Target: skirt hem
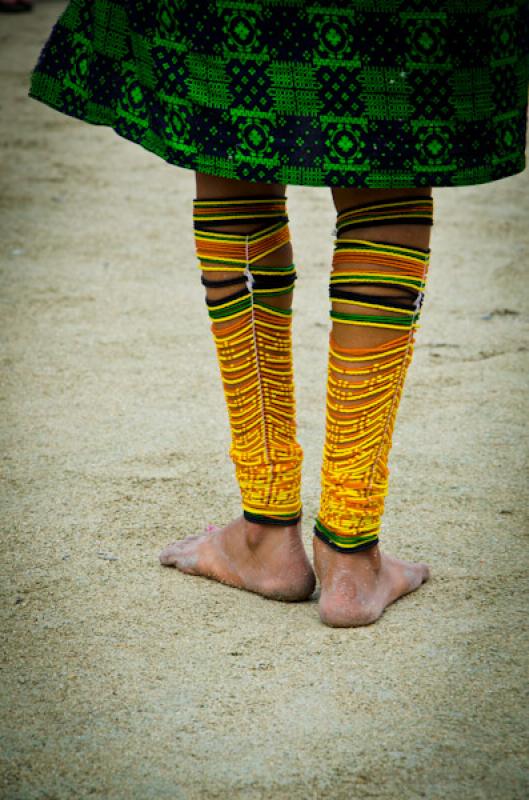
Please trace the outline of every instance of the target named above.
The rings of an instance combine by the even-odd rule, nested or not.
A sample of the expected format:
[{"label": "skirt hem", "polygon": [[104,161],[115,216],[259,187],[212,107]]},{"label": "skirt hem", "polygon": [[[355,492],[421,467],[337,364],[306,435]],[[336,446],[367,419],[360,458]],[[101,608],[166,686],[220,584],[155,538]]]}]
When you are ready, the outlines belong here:
[{"label": "skirt hem", "polygon": [[[477,174],[472,177],[451,174],[451,180],[447,181],[442,175],[415,173],[417,180],[407,183],[409,177],[391,183],[381,182],[380,177],[366,176],[354,183],[341,181],[339,177],[331,180],[319,179],[310,180],[305,173],[303,182],[295,178],[296,167],[278,165],[276,169],[276,178],[264,180],[256,173],[258,168],[241,159],[241,162],[224,157],[215,158],[205,154],[202,160],[199,154],[187,159],[184,154],[179,158],[147,130],[144,137],[134,136],[130,128],[121,129],[118,124],[92,117],[89,113],[77,113],[73,110],[64,108],[60,103],[54,104],[50,98],[42,96],[31,88],[28,93],[29,97],[42,103],[50,108],[74,119],[113,130],[119,137],[139,146],[157,156],[170,165],[218,177],[264,184],[300,185],[316,187],[343,188],[412,188],[431,186],[435,188],[480,185],[490,183],[519,174],[525,170],[527,165],[525,150],[516,161],[511,161],[508,168],[496,175],[481,176]],[[241,175],[236,173],[238,164],[247,164],[249,174]]]}]

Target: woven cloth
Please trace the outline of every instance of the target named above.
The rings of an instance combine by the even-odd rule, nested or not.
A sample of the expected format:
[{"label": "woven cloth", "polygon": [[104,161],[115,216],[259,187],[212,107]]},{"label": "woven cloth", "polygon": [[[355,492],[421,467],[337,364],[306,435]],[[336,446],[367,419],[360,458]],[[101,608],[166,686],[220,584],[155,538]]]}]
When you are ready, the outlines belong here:
[{"label": "woven cloth", "polygon": [[529,4],[526,0],[496,3],[485,0],[452,0],[445,2],[394,0],[362,0],[310,3],[287,0],[263,2],[202,2],[174,0],[71,0],[54,26],[32,74],[30,96],[80,120],[113,128],[119,135],[146,148],[172,164],[218,176],[270,183],[368,187],[453,186],[485,183],[520,172],[525,168],[529,66]]}]

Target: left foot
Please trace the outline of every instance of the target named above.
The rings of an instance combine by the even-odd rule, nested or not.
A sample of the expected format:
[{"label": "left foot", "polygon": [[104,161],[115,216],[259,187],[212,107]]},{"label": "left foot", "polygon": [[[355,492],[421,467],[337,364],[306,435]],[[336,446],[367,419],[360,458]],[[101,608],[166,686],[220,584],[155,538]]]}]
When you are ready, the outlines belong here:
[{"label": "left foot", "polygon": [[175,567],[186,574],[211,578],[227,585],[257,593],[269,598],[286,601],[300,601],[308,599],[314,590],[315,576],[304,549],[301,537],[301,523],[291,526],[267,526],[251,523],[241,516],[222,528],[213,529],[199,536],[192,536],[168,545],[158,556],[162,565]]}]

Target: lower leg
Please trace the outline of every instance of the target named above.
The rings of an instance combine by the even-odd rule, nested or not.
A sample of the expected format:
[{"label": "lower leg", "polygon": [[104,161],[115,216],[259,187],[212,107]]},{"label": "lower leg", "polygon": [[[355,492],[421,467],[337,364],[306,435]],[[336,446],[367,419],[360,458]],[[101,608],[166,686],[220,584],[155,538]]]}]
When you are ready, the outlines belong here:
[{"label": "lower leg", "polygon": [[[291,357],[290,314],[294,278],[291,243],[283,227],[281,243],[265,242],[262,249],[273,251],[252,261],[250,278],[237,261],[218,263],[213,258],[222,256],[214,237],[203,244],[197,238],[197,251],[203,267],[202,277],[225,391],[232,433],[231,455],[235,465],[243,502],[243,514],[225,526],[169,545],[160,555],[161,564],[175,567],[189,574],[205,576],[235,587],[250,590],[275,599],[304,600],[313,592],[315,579],[301,540],[301,512],[299,494],[301,451],[295,439],[295,417]],[[263,220],[252,219],[252,198],[265,200],[265,206],[256,212],[268,213],[267,198],[280,206],[285,193],[285,186],[260,184],[224,179],[197,173],[197,199],[203,206],[195,208],[195,226],[201,214],[210,218],[206,227],[198,226],[209,233],[233,234],[235,248],[229,257],[236,258],[238,237],[254,234],[263,229]],[[235,199],[241,200],[239,213],[233,211]],[[244,288],[248,279],[252,288],[250,294]],[[203,248],[208,248],[209,258],[204,257]],[[246,242],[247,257],[252,243]]]},{"label": "lower leg", "polygon": [[406,371],[412,356],[414,335],[428,264],[432,200],[414,202],[411,198],[431,198],[431,190],[354,190],[338,189],[333,191],[338,217],[336,246],[331,285],[333,326],[330,338],[326,438],[322,476],[322,495],[314,540],[314,564],[321,584],[320,617],[331,626],[353,626],[373,623],[391,602],[420,586],[429,576],[428,566],[401,561],[380,551],[378,537],[388,476],[387,462],[395,419]]}]

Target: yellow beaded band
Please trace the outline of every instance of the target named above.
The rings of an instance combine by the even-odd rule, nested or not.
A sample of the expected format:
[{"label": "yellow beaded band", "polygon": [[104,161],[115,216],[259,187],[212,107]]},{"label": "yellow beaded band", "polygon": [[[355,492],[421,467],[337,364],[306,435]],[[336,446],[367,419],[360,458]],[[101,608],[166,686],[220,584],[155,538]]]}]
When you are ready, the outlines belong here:
[{"label": "yellow beaded band", "polygon": [[[339,347],[331,331],[329,343],[325,440],[322,466],[320,507],[314,526],[315,535],[340,552],[353,552],[370,547],[378,541],[389,477],[388,461],[396,415],[408,366],[412,358],[415,332],[424,294],[430,250],[367,240],[341,237],[336,239],[329,289],[332,304],[330,315],[334,322],[396,331],[394,339],[370,348],[347,348]],[[369,224],[403,222],[432,224],[432,198],[421,198],[421,203],[395,198],[390,202],[373,203],[338,215],[338,230]],[[334,309],[339,302],[344,310]],[[387,288],[394,290],[388,296]]]},{"label": "yellow beaded band", "polygon": [[[254,197],[235,201],[201,201],[194,204],[195,232],[199,264],[203,271],[234,272],[236,277],[224,280],[202,279],[206,286],[239,285],[238,290],[219,300],[206,299],[226,400],[232,437],[230,452],[240,489],[244,516],[250,521],[276,525],[292,525],[300,519],[302,506],[300,497],[302,450],[296,439],[295,404],[291,338],[292,310],[274,307],[265,298],[292,292],[296,278],[295,266],[266,266],[255,263],[290,241],[284,198],[262,200],[256,205]],[[220,222],[254,222],[263,220],[263,228],[252,234],[226,233],[205,230],[204,226],[216,225]]]},{"label": "yellow beaded band", "polygon": [[319,513],[316,520],[315,533],[338,549],[351,550],[377,541],[384,507],[384,499],[387,494],[389,473],[387,464],[396,412],[402,389],[404,375],[412,355],[412,343],[409,333],[372,349],[346,349],[338,346],[331,334],[328,376],[326,430],[322,472],[322,488]]}]

